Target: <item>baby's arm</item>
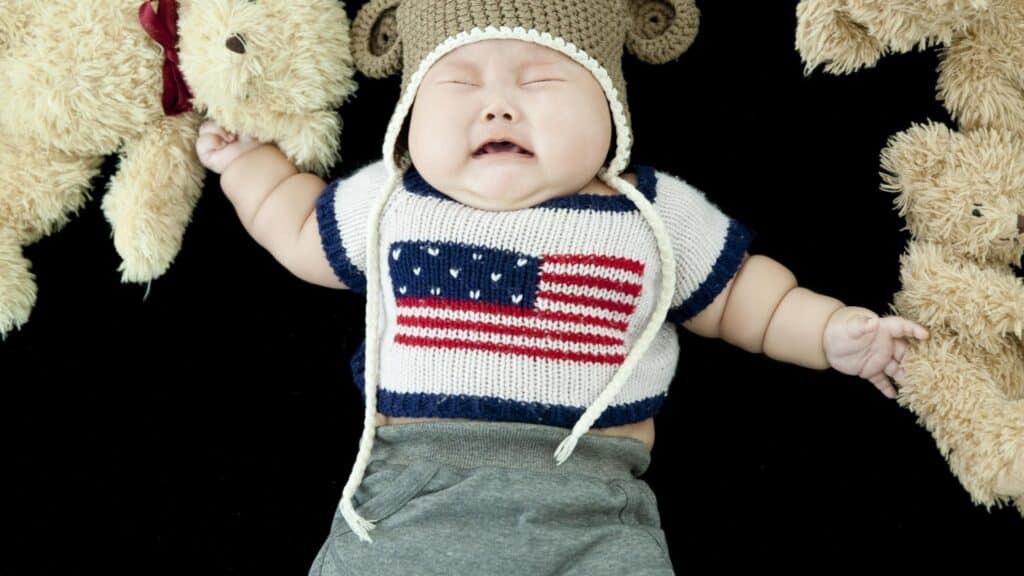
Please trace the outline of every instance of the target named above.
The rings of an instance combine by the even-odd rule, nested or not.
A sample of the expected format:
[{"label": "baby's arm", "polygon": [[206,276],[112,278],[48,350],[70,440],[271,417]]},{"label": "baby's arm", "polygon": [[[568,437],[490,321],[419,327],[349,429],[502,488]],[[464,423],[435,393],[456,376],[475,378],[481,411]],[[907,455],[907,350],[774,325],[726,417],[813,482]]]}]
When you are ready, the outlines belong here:
[{"label": "baby's arm", "polygon": [[220,184],[248,233],[292,273],[306,281],[323,286],[342,289],[346,288],[333,271],[322,248],[316,214],[316,200],[327,184],[315,174],[300,173],[276,146],[257,142],[247,137],[237,137],[222,130],[209,120],[201,126],[197,149],[200,159],[207,168],[221,174]]},{"label": "baby's arm", "polygon": [[840,372],[868,379],[888,397],[895,397],[895,389],[888,377],[900,378],[899,365],[906,347],[905,337],[927,338],[927,332],[923,327],[899,317],[880,318],[867,308],[846,306],[839,300],[799,287],[793,273],[770,257],[745,255],[739,269],[714,301],[698,314],[682,324],[690,331],[706,337],[718,337],[749,352],[762,352],[770,358],[814,369],[834,368]]}]

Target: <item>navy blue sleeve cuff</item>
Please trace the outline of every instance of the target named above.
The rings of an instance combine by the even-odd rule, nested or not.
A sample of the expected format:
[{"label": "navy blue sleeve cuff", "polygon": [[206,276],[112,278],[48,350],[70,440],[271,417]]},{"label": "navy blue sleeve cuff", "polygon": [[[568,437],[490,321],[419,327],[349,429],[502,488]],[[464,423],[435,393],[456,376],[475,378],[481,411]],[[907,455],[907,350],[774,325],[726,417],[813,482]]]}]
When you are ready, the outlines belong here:
[{"label": "navy blue sleeve cuff", "polygon": [[323,249],[328,260],[338,279],[354,292],[366,294],[366,279],[364,275],[349,259],[341,239],[340,230],[334,209],[335,203],[335,196],[340,180],[334,180],[321,193],[317,200],[316,209],[320,236]]},{"label": "navy blue sleeve cuff", "polygon": [[738,270],[744,255],[753,237],[753,233],[738,221],[730,219],[723,248],[716,261],[711,271],[698,288],[680,305],[670,309],[667,316],[669,320],[675,323],[682,323],[695,316],[714,301]]}]

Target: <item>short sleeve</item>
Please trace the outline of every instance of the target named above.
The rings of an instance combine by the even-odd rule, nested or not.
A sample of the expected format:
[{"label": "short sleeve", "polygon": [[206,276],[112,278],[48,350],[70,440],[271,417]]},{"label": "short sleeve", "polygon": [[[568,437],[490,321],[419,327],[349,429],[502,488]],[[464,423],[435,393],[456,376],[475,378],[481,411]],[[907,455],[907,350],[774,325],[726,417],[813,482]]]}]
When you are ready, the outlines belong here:
[{"label": "short sleeve", "polygon": [[671,241],[676,263],[676,286],[668,316],[669,321],[682,323],[697,315],[713,301],[736,273],[752,239],[752,232],[741,223],[725,214],[702,193],[677,177],[655,170],[656,182],[655,208],[665,223]]},{"label": "short sleeve", "polygon": [[354,292],[366,294],[366,242],[368,214],[386,182],[386,174],[383,159],[355,171],[348,177],[334,180],[323,190],[317,200],[316,210],[322,246],[328,260],[338,279]]}]

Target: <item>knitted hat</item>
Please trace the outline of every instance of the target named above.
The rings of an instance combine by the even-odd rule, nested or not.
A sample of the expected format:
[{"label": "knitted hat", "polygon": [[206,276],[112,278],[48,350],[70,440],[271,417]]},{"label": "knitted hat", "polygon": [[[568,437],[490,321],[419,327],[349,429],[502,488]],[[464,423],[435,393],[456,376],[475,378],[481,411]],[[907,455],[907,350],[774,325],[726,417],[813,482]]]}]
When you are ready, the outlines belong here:
[{"label": "knitted hat", "polygon": [[623,46],[645,63],[660,64],[676,59],[690,46],[696,34],[699,13],[693,0],[371,0],[359,10],[351,28],[353,56],[358,69],[369,78],[384,78],[402,70],[401,96],[387,128],[383,148],[386,183],[369,214],[367,246],[367,279],[364,430],[354,468],[343,490],[339,507],[348,525],[363,541],[372,541],[367,534],[375,525],[355,513],[351,500],[363,478],[370,457],[375,433],[375,420],[381,334],[380,219],[391,193],[396,191],[411,160],[407,153],[399,155],[396,144],[422,79],[435,62],[458,47],[483,40],[512,39],[535,43],[556,50],[574,60],[592,73],[608,99],[617,137],[614,159],[598,174],[602,181],[630,199],[651,225],[659,249],[661,282],[658,303],[637,342],[601,395],[590,405],[554,454],[559,465],[570,456],[578,442],[613,400],[665,321],[674,288],[675,265],[666,228],[650,203],[635,187],[619,176],[629,163],[632,134],[621,62]]}]

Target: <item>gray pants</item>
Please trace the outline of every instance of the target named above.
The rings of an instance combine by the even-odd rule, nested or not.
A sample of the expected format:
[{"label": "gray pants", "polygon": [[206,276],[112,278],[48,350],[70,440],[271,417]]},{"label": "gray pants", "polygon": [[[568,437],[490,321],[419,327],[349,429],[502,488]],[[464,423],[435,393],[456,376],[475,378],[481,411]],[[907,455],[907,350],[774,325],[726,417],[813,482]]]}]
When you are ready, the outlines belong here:
[{"label": "gray pants", "polygon": [[337,512],[328,537],[313,562],[309,576],[360,575],[502,575],[669,576],[673,573],[654,493],[645,481],[638,478],[648,467],[651,457],[645,445],[635,439],[584,435],[568,461],[556,467],[553,453],[570,430],[542,425],[478,421],[472,422],[430,422],[379,427],[366,475],[353,500],[356,511],[377,525],[370,533],[373,543],[361,542]]}]

